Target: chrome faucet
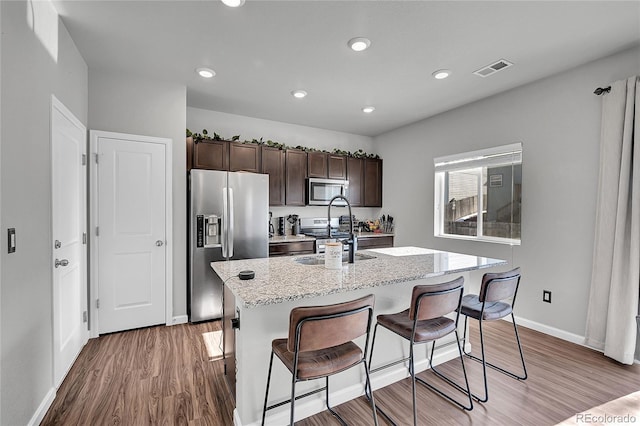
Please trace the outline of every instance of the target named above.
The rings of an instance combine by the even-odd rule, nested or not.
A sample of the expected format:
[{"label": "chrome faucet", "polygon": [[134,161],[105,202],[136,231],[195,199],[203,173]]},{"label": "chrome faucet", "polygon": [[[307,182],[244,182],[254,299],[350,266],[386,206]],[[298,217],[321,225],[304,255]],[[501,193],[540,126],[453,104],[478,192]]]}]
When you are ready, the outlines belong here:
[{"label": "chrome faucet", "polygon": [[348,245],[348,263],[354,263],[355,257],[355,253],[357,250],[357,238],[353,231],[353,219],[352,212],[350,204],[348,200],[345,196],[341,195],[335,195],[330,201],[328,207],[328,221],[328,235],[331,239],[331,207],[333,203],[336,199],[343,199],[346,203],[348,208],[349,216],[349,238],[340,242]]}]

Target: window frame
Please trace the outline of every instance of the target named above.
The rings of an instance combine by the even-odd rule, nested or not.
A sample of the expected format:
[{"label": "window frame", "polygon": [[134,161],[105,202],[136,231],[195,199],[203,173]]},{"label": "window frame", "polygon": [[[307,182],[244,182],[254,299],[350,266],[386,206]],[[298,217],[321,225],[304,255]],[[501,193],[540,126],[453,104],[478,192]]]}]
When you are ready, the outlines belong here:
[{"label": "window frame", "polygon": [[[434,158],[434,237],[459,240],[478,241],[501,244],[521,246],[522,233],[518,239],[502,237],[486,236],[483,231],[482,208],[484,200],[482,172],[484,168],[497,165],[522,165],[522,142],[475,151]],[[478,178],[477,185],[478,206],[476,232],[475,236],[469,235],[449,234],[444,232],[445,222],[444,218],[447,201],[444,199],[447,172],[458,171],[462,170],[476,170]],[[511,162],[499,160],[511,156]]]}]

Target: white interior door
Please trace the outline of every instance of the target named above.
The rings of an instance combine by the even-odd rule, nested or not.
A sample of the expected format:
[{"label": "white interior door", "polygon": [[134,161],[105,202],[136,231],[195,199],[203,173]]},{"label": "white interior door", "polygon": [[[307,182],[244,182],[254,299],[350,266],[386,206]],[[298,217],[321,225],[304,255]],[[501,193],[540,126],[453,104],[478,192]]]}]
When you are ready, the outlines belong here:
[{"label": "white interior door", "polygon": [[87,280],[86,267],[87,263],[86,240],[86,129],[56,98],[52,96],[51,139],[52,177],[52,226],[53,302],[54,382],[57,389],[88,338],[87,317]]},{"label": "white interior door", "polygon": [[108,134],[96,137],[97,169],[97,286],[98,330],[100,334],[165,323],[167,274],[167,188],[166,175],[167,145],[148,138],[114,134]]}]

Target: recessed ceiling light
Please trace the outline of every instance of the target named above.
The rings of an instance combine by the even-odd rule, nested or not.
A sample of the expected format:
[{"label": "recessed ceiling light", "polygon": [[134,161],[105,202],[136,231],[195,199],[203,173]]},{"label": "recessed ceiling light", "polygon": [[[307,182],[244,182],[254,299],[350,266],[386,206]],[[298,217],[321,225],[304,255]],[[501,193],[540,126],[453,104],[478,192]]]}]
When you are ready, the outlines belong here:
[{"label": "recessed ceiling light", "polygon": [[295,90],[290,93],[296,98],[301,99],[307,96],[307,92],[303,90]]},{"label": "recessed ceiling light", "polygon": [[446,69],[440,69],[442,70],[438,70],[433,73],[432,74],[434,78],[439,79],[444,79],[451,75],[451,71]]},{"label": "recessed ceiling light", "polygon": [[348,41],[348,46],[353,50],[358,52],[361,51],[366,50],[371,45],[371,41],[369,39],[362,37],[355,37],[357,38],[353,38]]},{"label": "recessed ceiling light", "polygon": [[201,77],[206,78],[211,78],[216,75],[215,71],[212,70],[212,69],[201,67],[202,68],[197,68],[196,71]]},{"label": "recessed ceiling light", "polygon": [[375,109],[375,107],[371,106],[366,106],[362,108],[362,110],[363,112],[368,114],[373,112]]},{"label": "recessed ceiling light", "polygon": [[231,7],[238,7],[242,6],[245,2],[245,0],[221,0],[224,5]]}]

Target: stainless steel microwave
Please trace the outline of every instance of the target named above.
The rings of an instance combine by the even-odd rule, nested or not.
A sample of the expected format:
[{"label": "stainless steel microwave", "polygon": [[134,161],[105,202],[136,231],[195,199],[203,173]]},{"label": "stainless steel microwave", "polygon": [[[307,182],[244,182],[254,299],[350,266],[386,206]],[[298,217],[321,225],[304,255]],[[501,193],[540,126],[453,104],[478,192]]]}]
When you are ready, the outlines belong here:
[{"label": "stainless steel microwave", "polygon": [[[328,205],[330,201],[334,196],[339,195],[348,196],[348,180],[310,178],[307,180],[306,203],[308,205]],[[333,204],[343,206],[347,204],[342,200],[337,200]]]}]

